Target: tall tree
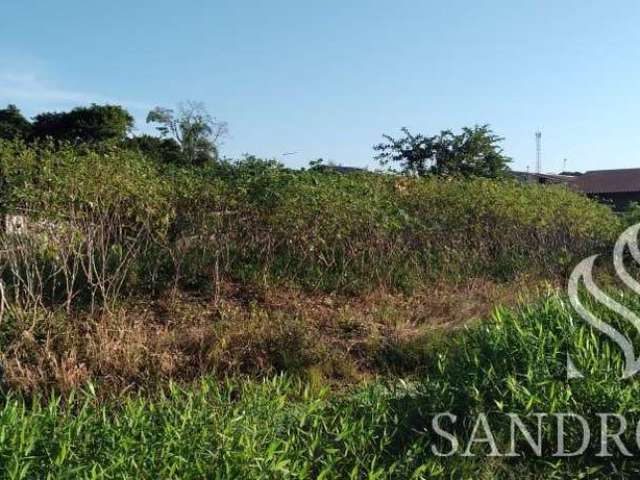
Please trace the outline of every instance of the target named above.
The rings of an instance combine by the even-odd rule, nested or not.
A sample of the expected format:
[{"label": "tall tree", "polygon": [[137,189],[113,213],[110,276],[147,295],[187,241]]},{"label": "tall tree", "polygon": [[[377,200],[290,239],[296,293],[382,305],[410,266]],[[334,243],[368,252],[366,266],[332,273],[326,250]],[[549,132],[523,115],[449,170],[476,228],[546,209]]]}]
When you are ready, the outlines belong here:
[{"label": "tall tree", "polygon": [[401,172],[422,176],[429,174],[498,177],[503,175],[511,159],[504,155],[500,143],[503,139],[492,132],[488,125],[476,126],[463,128],[460,134],[455,134],[450,130],[441,131],[439,135],[429,136],[411,134],[407,128],[402,129],[404,136],[399,138],[394,138],[388,135],[384,135],[386,142],[377,145],[373,148],[377,153],[376,157],[384,166],[393,163],[399,164]]},{"label": "tall tree", "polygon": [[33,135],[36,139],[49,137],[54,139],[85,143],[91,143],[107,141],[124,141],[134,125],[134,120],[127,110],[120,106],[114,105],[101,105],[93,104],[88,107],[78,107],[68,112],[50,112],[39,114],[34,118],[33,127]]},{"label": "tall tree", "polygon": [[202,103],[196,102],[187,102],[180,105],[177,112],[167,108],[157,107],[148,114],[146,123],[155,123],[160,134],[166,138],[172,138],[180,145],[184,163],[190,165],[199,165],[218,160],[218,147],[222,139],[228,131],[226,122],[219,122],[208,113]]},{"label": "tall tree", "polygon": [[21,138],[26,139],[30,137],[32,127],[30,122],[26,119],[15,105],[10,104],[5,108],[0,110],[0,138],[10,140],[17,138]]}]

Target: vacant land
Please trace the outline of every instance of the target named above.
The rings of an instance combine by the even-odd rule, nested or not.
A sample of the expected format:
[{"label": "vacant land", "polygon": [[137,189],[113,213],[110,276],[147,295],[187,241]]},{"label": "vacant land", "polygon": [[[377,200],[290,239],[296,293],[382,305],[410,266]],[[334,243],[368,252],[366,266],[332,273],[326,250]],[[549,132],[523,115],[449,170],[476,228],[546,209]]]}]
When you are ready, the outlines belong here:
[{"label": "vacant land", "polygon": [[[430,430],[433,412],[450,411],[461,419],[455,430],[462,445],[469,437],[473,415],[487,411],[500,449],[507,451],[510,431],[503,412],[525,415],[536,412],[571,412],[587,414],[597,407],[612,412],[628,412],[640,419],[637,409],[638,384],[604,381],[621,366],[617,352],[605,349],[586,327],[566,328],[572,322],[566,302],[554,295],[518,312],[499,310],[489,322],[456,333],[431,354],[430,369],[413,382],[376,382],[339,392],[281,375],[262,382],[206,379],[185,389],[172,385],[153,396],[129,395],[119,400],[99,401],[91,384],[70,397],[37,398],[30,403],[11,395],[0,412],[0,453],[6,478],[132,478],[380,478],[491,478],[609,478],[614,475],[634,477],[640,469],[638,460],[613,457],[602,462],[596,455],[600,446],[594,443],[583,457],[562,460],[533,457],[487,459],[482,444],[472,450],[478,457],[436,457],[430,449],[434,445],[446,452],[450,446]],[[591,379],[568,383],[559,355],[568,350],[582,365],[590,366]],[[546,424],[542,434],[545,455],[551,455],[555,446],[555,427]],[[578,430],[570,428],[566,442],[572,449],[581,443]],[[518,439],[518,451],[529,452],[525,439]],[[632,446],[635,432],[629,431],[623,438]]]},{"label": "vacant land", "polygon": [[[26,146],[18,142],[0,143],[2,205],[6,213],[26,216],[26,232],[4,232],[0,237],[3,295],[0,329],[3,405],[0,411],[0,460],[5,478],[212,478],[565,478],[570,475],[636,471],[638,464],[622,459],[599,463],[578,458],[566,463],[532,458],[436,457],[430,448],[439,441],[427,430],[434,412],[449,411],[464,419],[478,412],[588,411],[594,398],[609,411],[631,410],[637,387],[632,383],[605,384],[594,378],[574,385],[566,381],[566,351],[594,373],[620,370],[618,353],[586,328],[575,324],[566,301],[555,293],[575,264],[587,255],[609,251],[624,223],[608,209],[562,187],[527,185],[507,180],[405,177],[368,173],[342,175],[326,171],[292,171],[255,159],[193,169],[154,163],[137,153],[116,147]],[[462,442],[472,426],[467,420],[455,426]],[[498,421],[495,435],[503,440],[509,426]]]}]

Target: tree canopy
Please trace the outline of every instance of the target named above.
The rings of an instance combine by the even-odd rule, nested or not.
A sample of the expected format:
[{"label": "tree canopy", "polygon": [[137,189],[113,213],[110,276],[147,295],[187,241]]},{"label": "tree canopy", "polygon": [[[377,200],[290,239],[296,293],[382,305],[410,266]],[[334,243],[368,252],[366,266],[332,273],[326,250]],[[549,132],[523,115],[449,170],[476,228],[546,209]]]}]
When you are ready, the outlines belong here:
[{"label": "tree canopy", "polygon": [[10,140],[17,138],[27,139],[31,134],[31,123],[26,119],[15,105],[10,104],[5,108],[0,110],[0,138]]},{"label": "tree canopy", "polygon": [[87,107],[79,107],[67,112],[48,112],[37,115],[34,119],[32,126],[32,137],[37,138],[50,138],[67,141],[83,143],[94,143],[112,140],[117,141],[124,141],[134,125],[134,120],[130,113],[121,106],[113,105],[101,105],[93,104]]},{"label": "tree canopy", "polygon": [[217,121],[209,114],[201,103],[193,102],[181,104],[177,112],[171,109],[161,107],[157,107],[148,114],[146,123],[153,123],[157,125],[156,129],[165,138],[172,138],[180,147],[182,152],[183,164],[199,166],[218,160],[218,144],[228,131],[226,123]]},{"label": "tree canopy", "polygon": [[488,125],[470,127],[464,127],[460,133],[456,134],[450,130],[445,130],[434,136],[425,136],[421,134],[413,134],[406,128],[402,129],[404,136],[399,138],[394,138],[388,135],[384,135],[386,142],[377,145],[373,148],[377,153],[376,158],[382,165],[399,164],[400,170],[404,173],[422,176],[430,174],[492,177],[498,177],[504,174],[511,159],[503,154],[503,150],[499,145],[503,138],[494,134]]},{"label": "tree canopy", "polygon": [[154,162],[161,163],[168,163],[179,164],[183,163],[182,151],[180,146],[173,138],[161,138],[146,134],[128,138],[125,142],[125,147],[138,151]]},{"label": "tree canopy", "polygon": [[140,135],[132,135],[134,124],[133,116],[121,106],[92,104],[88,106],[77,107],[69,111],[40,113],[30,121],[24,117],[18,108],[11,104],[0,110],[0,140],[10,140],[21,139],[31,143],[46,139],[75,144],[97,144],[108,142],[138,151],[157,163],[170,163],[189,166],[201,166],[219,160],[218,148],[222,139],[227,133],[227,124],[216,120],[209,114],[201,103],[188,102],[180,105],[177,111],[166,108],[157,107],[148,114],[146,122],[155,124],[160,136],[144,134]]}]

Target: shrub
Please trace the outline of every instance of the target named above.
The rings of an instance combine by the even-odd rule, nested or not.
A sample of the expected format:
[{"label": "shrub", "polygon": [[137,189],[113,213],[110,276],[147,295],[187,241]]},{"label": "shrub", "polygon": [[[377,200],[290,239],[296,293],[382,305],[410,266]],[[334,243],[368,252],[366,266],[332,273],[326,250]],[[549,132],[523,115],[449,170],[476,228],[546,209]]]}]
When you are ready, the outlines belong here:
[{"label": "shrub", "polygon": [[171,206],[168,202],[168,184],[148,162],[137,154],[107,146],[97,149],[48,144],[26,149],[20,142],[0,145],[0,168],[3,173],[2,204],[5,213],[19,213],[29,218],[27,232],[19,236],[7,231],[0,234],[2,274],[14,297],[23,302],[55,304],[63,303],[69,308],[76,299],[89,299],[93,308],[96,302],[113,303],[132,279],[133,266],[138,258],[149,246],[162,242],[172,218]]},{"label": "shrub", "polygon": [[247,245],[239,252],[242,265],[252,265],[273,281],[285,278],[311,289],[347,291],[360,291],[381,285],[394,289],[410,289],[417,284],[440,277],[459,278],[482,276],[509,278],[524,272],[551,274],[565,273],[573,260],[593,251],[600,251],[611,243],[620,229],[620,222],[610,210],[564,188],[519,184],[514,182],[479,179],[444,180],[437,178],[409,179],[373,174],[345,175],[316,172],[276,171],[241,183],[241,193],[246,192],[238,205],[251,208],[238,221]]},{"label": "shrub", "polygon": [[[53,263],[44,270],[58,273],[49,279],[49,292],[71,281],[73,293],[65,296],[97,302],[113,301],[125,291],[132,293],[160,292],[168,288],[183,288],[218,295],[223,279],[254,285],[292,285],[312,291],[356,293],[379,288],[407,291],[437,278],[462,279],[470,277],[509,279],[524,273],[562,275],[575,259],[609,246],[622,224],[610,210],[562,187],[549,187],[486,179],[408,178],[367,173],[347,175],[318,171],[290,171],[277,164],[249,158],[237,164],[222,164],[196,170],[158,164],[138,153],[109,146],[83,147],[42,145],[28,148],[16,141],[0,145],[3,178],[2,205],[6,212],[22,210],[39,229]],[[33,264],[44,261],[32,252],[25,262]],[[67,270],[76,268],[80,273],[70,280]],[[79,284],[90,285],[86,292],[74,291]]]}]

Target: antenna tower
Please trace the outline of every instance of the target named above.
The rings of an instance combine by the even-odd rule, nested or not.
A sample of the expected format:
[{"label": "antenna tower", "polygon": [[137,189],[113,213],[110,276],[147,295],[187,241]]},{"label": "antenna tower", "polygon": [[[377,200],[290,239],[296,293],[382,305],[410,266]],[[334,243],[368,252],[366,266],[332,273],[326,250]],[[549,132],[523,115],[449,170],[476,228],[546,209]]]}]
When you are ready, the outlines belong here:
[{"label": "antenna tower", "polygon": [[540,174],[542,169],[542,140],[541,142],[542,135],[541,131],[537,131],[535,134],[536,144],[536,173]]}]

